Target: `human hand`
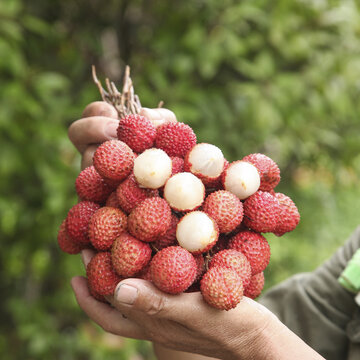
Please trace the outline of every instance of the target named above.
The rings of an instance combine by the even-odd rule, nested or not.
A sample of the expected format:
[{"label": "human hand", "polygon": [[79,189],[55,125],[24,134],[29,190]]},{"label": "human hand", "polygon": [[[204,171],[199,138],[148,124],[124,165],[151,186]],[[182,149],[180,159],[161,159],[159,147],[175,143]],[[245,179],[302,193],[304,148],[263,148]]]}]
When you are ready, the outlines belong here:
[{"label": "human hand", "polygon": [[[117,139],[117,130],[119,123],[117,111],[113,106],[103,101],[96,101],[87,105],[82,114],[82,118],[73,122],[69,128],[68,133],[69,138],[79,152],[82,156],[81,165],[81,170],[92,165],[92,161],[93,155],[99,145],[108,140]],[[156,127],[168,121],[177,121],[174,113],[167,109],[163,108],[158,108],[152,109],[146,108],[142,108],[140,114],[151,120]]]}]

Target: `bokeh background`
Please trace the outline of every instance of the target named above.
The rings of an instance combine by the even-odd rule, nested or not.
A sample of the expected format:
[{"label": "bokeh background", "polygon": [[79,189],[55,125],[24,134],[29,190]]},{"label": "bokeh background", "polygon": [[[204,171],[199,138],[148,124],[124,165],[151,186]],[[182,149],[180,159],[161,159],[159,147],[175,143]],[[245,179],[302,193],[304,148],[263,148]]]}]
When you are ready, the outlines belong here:
[{"label": "bokeh background", "polygon": [[276,1],[254,0],[184,0],[180,1],[150,0],[90,0],[86,1],[0,0],[0,225],[0,359],[154,359],[149,343],[116,338],[107,334],[90,322],[77,306],[69,282],[72,276],[84,273],[79,256],[61,254],[56,241],[57,230],[67,211],[76,201],[74,182],[79,170],[80,158],[67,138],[67,129],[70,123],[79,118],[86,104],[100,98],[91,78],[91,64],[96,64],[100,79],[108,77],[120,84],[125,64],[131,64],[134,87],[144,106],[155,107],[161,99],[180,119],[192,126],[201,142],[210,142],[220,147],[230,161],[254,152],[263,152],[275,160],[281,169],[282,180],[277,189],[291,196],[298,206],[303,219],[295,231],[280,238],[268,236],[273,256],[266,272],[266,289],[295,273],[313,270],[344,242],[360,222],[360,4],[354,0],[284,0]]}]

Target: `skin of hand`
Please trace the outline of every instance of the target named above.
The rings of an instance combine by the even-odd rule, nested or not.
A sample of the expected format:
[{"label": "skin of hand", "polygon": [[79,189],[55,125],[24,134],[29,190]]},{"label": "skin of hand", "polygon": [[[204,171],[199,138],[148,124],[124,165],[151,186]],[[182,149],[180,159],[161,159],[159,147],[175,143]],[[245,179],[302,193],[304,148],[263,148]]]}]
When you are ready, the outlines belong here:
[{"label": "skin of hand", "polygon": [[[224,359],[290,359],[323,359],[284,325],[265,307],[245,297],[237,307],[229,311],[221,311],[208,306],[204,301],[200,292],[171,295],[161,292],[150,282],[140,279],[126,279],[118,284],[113,297],[108,298],[111,305],[98,301],[90,295],[85,277],[73,277],[72,286],[79,305],[89,317],[106,331],[121,336],[152,341],[155,345],[155,352],[162,358],[172,358],[170,354],[176,354],[172,349]],[[74,122],[69,129],[69,137],[82,156],[82,169],[92,164],[92,157],[98,145],[107,140],[116,139],[116,131],[119,121],[113,107],[103,102],[91,103],[84,111],[83,118]],[[92,250],[84,250],[81,255],[86,266],[94,254]],[[179,355],[176,359],[192,359],[192,354],[185,358],[186,353],[175,352]],[[194,359],[203,359],[194,355]]]}]

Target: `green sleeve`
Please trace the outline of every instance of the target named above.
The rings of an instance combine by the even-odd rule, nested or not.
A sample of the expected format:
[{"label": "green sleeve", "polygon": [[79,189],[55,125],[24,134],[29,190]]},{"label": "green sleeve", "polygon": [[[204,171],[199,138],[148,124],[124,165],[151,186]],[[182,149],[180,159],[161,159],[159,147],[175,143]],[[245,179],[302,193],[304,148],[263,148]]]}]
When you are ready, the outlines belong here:
[{"label": "green sleeve", "polygon": [[313,348],[328,360],[360,359],[360,309],[354,300],[354,295],[343,288],[338,281],[339,276],[354,253],[360,246],[360,226],[357,229],[343,246],[337,250],[333,256],[313,272],[296,275],[271,289],[262,296],[259,301],[277,315],[281,321]]}]

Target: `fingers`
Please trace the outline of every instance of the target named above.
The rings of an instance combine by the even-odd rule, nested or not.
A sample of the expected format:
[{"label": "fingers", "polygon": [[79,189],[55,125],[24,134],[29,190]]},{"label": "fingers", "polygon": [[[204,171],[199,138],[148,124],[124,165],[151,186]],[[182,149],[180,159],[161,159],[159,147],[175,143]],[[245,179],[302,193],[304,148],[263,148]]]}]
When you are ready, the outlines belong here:
[{"label": "fingers", "polygon": [[82,118],[90,117],[95,116],[102,116],[111,118],[116,119],[118,119],[118,115],[117,111],[115,107],[104,101],[96,101],[87,105],[84,110],[82,114]]},{"label": "fingers", "polygon": [[85,269],[92,258],[96,253],[94,250],[89,249],[85,249],[81,251],[81,255],[82,261],[85,267]]},{"label": "fingers", "polygon": [[100,116],[92,116],[94,117],[89,117],[78,120],[71,124],[68,131],[68,136],[71,141],[82,155],[89,144],[94,144],[101,143],[108,140],[117,139],[117,129],[119,121],[111,118]]},{"label": "fingers", "polygon": [[193,320],[195,315],[197,318],[199,312],[206,313],[212,312],[213,309],[209,308],[204,302],[200,293],[186,293],[175,295],[170,295],[163,292],[158,289],[150,282],[145,280],[132,278],[124,280],[118,285],[114,293],[114,300],[113,305],[120,310],[132,318],[137,319],[141,313],[146,316],[161,318],[165,318],[169,320],[177,321],[185,325]]},{"label": "fingers", "polygon": [[81,160],[81,168],[82,170],[89,166],[93,165],[93,156],[98,146],[98,144],[93,144],[95,145],[91,145],[87,146],[83,153]]},{"label": "fingers", "polygon": [[137,339],[147,339],[141,327],[132,321],[126,318],[118,311],[107,304],[98,301],[91,296],[88,289],[86,278],[80,277],[74,277],[71,282],[71,284],[75,294],[77,302],[82,309],[89,317],[106,331],[114,334]]}]

